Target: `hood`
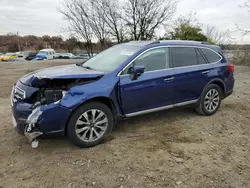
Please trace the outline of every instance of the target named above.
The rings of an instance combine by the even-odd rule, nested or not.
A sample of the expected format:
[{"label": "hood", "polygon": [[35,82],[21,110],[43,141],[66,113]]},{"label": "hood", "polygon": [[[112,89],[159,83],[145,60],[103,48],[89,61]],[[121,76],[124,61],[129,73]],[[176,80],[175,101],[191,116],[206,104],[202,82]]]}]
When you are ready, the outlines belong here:
[{"label": "hood", "polygon": [[28,74],[24,76],[19,81],[26,85],[36,87],[42,87],[46,85],[47,84],[51,84],[51,82],[55,81],[62,80],[62,84],[65,80],[65,83],[69,81],[70,80],[74,81],[75,80],[91,80],[95,79],[100,78],[105,74],[102,72],[86,69],[80,66],[74,65],[63,65],[65,66],[60,66],[48,68],[36,71]]}]

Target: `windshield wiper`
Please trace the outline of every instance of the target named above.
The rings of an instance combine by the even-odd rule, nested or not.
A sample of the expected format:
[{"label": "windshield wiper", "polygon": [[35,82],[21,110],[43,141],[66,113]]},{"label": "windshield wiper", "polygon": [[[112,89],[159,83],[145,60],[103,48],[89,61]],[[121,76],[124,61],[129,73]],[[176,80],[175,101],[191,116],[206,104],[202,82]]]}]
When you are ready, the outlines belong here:
[{"label": "windshield wiper", "polygon": [[83,66],[82,67],[83,63],[76,63],[76,67],[77,66],[90,70],[97,70],[88,66]]}]

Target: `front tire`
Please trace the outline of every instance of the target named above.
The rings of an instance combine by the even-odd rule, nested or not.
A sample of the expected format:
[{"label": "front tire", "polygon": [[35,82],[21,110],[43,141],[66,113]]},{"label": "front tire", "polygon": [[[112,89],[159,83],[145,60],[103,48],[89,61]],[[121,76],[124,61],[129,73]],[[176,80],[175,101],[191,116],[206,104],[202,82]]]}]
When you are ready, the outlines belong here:
[{"label": "front tire", "polygon": [[113,115],[111,111],[105,104],[98,102],[89,102],[80,107],[74,112],[69,121],[67,129],[67,132],[69,139],[74,145],[85,148],[95,146],[103,142],[104,139],[108,136],[111,131],[114,123],[113,118],[114,120]]},{"label": "front tire", "polygon": [[210,116],[216,113],[219,109],[221,104],[222,96],[223,96],[222,93],[221,89],[218,85],[214,84],[212,84],[208,86],[203,92],[200,99],[199,106],[200,107],[196,108],[196,112],[202,115],[206,116]]}]

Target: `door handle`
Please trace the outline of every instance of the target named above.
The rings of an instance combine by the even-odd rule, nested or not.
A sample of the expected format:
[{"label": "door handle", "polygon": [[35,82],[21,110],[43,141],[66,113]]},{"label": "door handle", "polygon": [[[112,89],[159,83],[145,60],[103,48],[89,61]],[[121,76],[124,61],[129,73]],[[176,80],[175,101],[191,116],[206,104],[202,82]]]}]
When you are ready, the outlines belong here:
[{"label": "door handle", "polygon": [[171,77],[164,79],[164,81],[171,81],[175,79],[175,77]]},{"label": "door handle", "polygon": [[203,74],[207,74],[211,71],[205,71],[203,72],[201,73]]}]

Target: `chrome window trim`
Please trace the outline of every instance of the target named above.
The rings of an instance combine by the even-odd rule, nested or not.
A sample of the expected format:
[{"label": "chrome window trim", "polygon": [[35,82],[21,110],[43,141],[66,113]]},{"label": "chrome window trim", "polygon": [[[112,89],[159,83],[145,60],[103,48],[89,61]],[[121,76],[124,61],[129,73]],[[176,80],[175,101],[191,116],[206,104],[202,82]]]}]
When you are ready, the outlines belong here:
[{"label": "chrome window trim", "polygon": [[126,65],[117,75],[118,77],[121,76],[126,76],[130,74],[126,74],[122,75],[120,74],[135,61],[144,54],[149,51],[154,49],[161,48],[174,48],[183,47],[198,48],[202,48],[207,49],[217,54],[220,58],[220,60],[216,62],[212,63],[203,64],[199,65],[193,65],[181,67],[171,68],[164,69],[152,71],[148,71],[143,74],[149,73],[161,71],[175,69],[179,69],[192,67],[208,65],[215,64],[219,63],[223,58],[219,53],[214,50],[207,47],[196,46],[180,45],[170,45],[166,46],[159,46],[150,48],[146,50],[137,56]]},{"label": "chrome window trim", "polygon": [[142,111],[140,111],[128,114],[125,114],[125,117],[131,117],[145,114],[153,112],[155,112],[163,110],[170,109],[175,107],[179,107],[191,104],[196,104],[194,103],[198,102],[199,99],[195,99],[197,100],[185,101],[187,102],[178,103],[171,105],[169,105],[161,107],[150,109]]}]

